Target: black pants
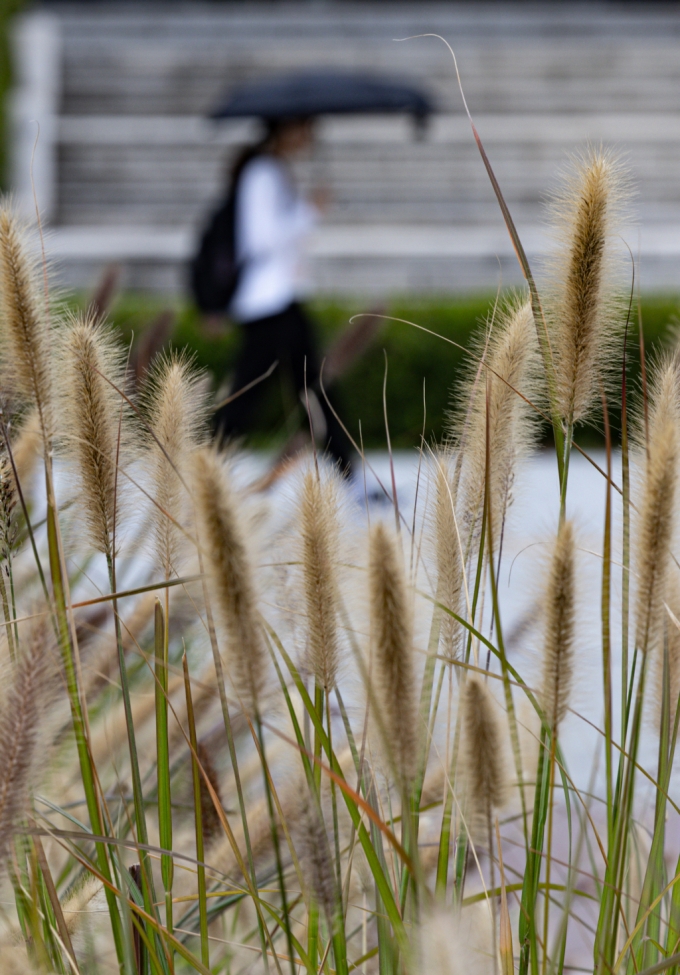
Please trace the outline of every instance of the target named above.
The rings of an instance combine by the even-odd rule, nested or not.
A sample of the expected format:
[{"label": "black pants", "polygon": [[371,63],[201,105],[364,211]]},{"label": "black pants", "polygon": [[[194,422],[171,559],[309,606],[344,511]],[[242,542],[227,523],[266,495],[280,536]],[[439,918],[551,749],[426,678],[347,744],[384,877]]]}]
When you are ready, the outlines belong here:
[{"label": "black pants", "polygon": [[[217,411],[214,418],[215,435],[220,440],[246,432],[250,428],[256,407],[273,383],[281,386],[281,372],[296,396],[302,395],[304,403],[305,375],[305,363],[307,388],[318,392],[319,364],[310,322],[301,306],[296,301],[280,313],[246,323],[241,327],[243,342],[237,362],[232,387],[234,394],[263,375],[276,360],[279,364],[270,378],[257,384]],[[347,439],[320,391],[317,399],[323,412],[326,428],[325,450],[332,459],[339,462],[344,473],[349,461]]]}]

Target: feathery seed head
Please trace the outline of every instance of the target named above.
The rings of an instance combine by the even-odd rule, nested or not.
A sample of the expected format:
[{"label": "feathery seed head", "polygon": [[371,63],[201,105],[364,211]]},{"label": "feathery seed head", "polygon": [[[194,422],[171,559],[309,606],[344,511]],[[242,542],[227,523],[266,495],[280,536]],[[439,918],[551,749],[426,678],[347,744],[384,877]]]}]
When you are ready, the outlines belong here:
[{"label": "feathery seed head", "polygon": [[[210,792],[205,781],[203,774],[200,774],[200,796],[201,818],[204,841],[206,846],[222,834],[221,821]],[[220,801],[220,789],[218,775],[210,751],[204,743],[198,742],[197,756],[201,766],[209,780],[212,788]]]},{"label": "feathery seed head", "polygon": [[[40,456],[42,452],[42,436],[38,411],[34,406],[23,418],[18,430],[11,441],[12,456],[17,479],[22,492],[25,498],[29,496],[31,492],[33,476]],[[15,471],[12,467],[12,476]]]},{"label": "feathery seed head", "polygon": [[3,371],[3,387],[15,391],[24,402],[34,405],[37,409],[44,439],[47,444],[52,436],[51,379],[50,357],[51,353],[50,329],[47,314],[41,299],[35,263],[30,256],[20,221],[7,205],[0,208],[0,343]]},{"label": "feathery seed head", "polygon": [[569,425],[583,420],[599,397],[600,383],[610,362],[607,351],[616,337],[619,311],[616,293],[616,263],[611,251],[613,228],[628,194],[626,174],[618,160],[609,151],[591,149],[583,156],[575,159],[562,191],[553,201],[551,209],[559,244],[558,252],[551,262],[552,294],[546,306],[551,333],[550,338],[557,376],[559,406],[563,418]]},{"label": "feathery seed head", "polygon": [[[434,509],[431,526],[432,538],[436,561],[437,577],[437,601],[459,615],[464,575],[464,540],[461,536],[457,519],[455,490],[451,467],[451,456],[442,450],[435,457],[434,485],[435,491]],[[448,613],[443,613],[441,623],[441,652],[449,660],[456,659],[460,638],[460,625]]]},{"label": "feathery seed head", "polygon": [[573,653],[575,618],[575,544],[572,523],[566,520],[560,527],[552,556],[548,583],[545,597],[546,605],[542,690],[541,699],[548,726],[555,731],[566,714],[568,706],[573,676]]},{"label": "feathery seed head", "polygon": [[0,442],[0,566],[10,558],[17,536],[16,509],[17,495],[16,482],[10,460],[4,444]]},{"label": "feathery seed head", "polygon": [[658,709],[655,714],[654,726],[658,727],[658,714],[661,708],[665,691],[664,670],[664,648],[667,648],[668,668],[668,690],[671,716],[674,715],[680,693],[680,629],[676,621],[680,622],[680,583],[675,572],[669,572],[666,588],[663,611],[663,627],[659,627],[665,638],[654,654],[655,668],[656,698]]},{"label": "feathery seed head", "polygon": [[88,873],[83,880],[69,890],[62,908],[67,928],[71,937],[75,936],[81,928],[88,915],[92,915],[94,906],[92,903],[103,890],[103,886],[96,876]]},{"label": "feathery seed head", "polygon": [[636,609],[636,646],[643,652],[656,644],[663,624],[663,603],[671,557],[671,548],[676,521],[675,508],[680,452],[679,432],[680,410],[680,372],[677,358],[660,360],[652,372],[650,394],[649,434],[641,500],[638,505],[636,557],[637,590]]},{"label": "feathery seed head", "polygon": [[188,355],[172,352],[158,357],[146,381],[143,397],[149,422],[155,436],[148,438],[154,488],[155,559],[167,578],[176,573],[180,558],[183,538],[177,525],[182,523],[187,498],[183,481],[190,465],[193,451],[205,441],[207,408],[204,376],[194,368]]},{"label": "feathery seed head", "polygon": [[470,821],[473,827],[486,827],[487,821],[492,812],[502,807],[507,799],[508,793],[504,743],[494,701],[485,683],[476,676],[469,676],[465,683],[462,695],[464,741],[464,763]]},{"label": "feathery seed head", "polygon": [[4,861],[11,843],[15,824],[25,810],[31,777],[38,757],[39,728],[46,701],[51,675],[51,632],[44,618],[40,617],[22,642],[23,650],[16,663],[8,688],[0,706],[0,837],[0,860]]},{"label": "feathery seed head", "polygon": [[112,537],[125,489],[125,478],[118,475],[118,467],[123,465],[130,445],[126,404],[110,383],[124,387],[122,354],[110,329],[88,317],[79,316],[71,319],[65,328],[61,343],[60,399],[65,430],[65,447],[76,463],[83,493],[85,520],[93,546],[108,557],[113,556]]},{"label": "feathery seed head", "polygon": [[199,530],[199,540],[205,559],[211,591],[226,635],[230,676],[235,689],[245,707],[255,707],[264,687],[266,668],[266,652],[257,612],[257,602],[252,571],[235,496],[230,487],[219,455],[215,450],[203,447],[195,451],[193,487]]},{"label": "feathery seed head", "polygon": [[466,412],[454,421],[454,435],[461,459],[461,477],[459,493],[462,504],[462,523],[472,537],[480,532],[487,478],[487,455],[490,462],[488,485],[494,549],[498,545],[507,509],[511,501],[517,465],[532,443],[534,413],[519,393],[530,399],[535,384],[537,344],[531,304],[528,300],[516,298],[510,301],[503,311],[488,325],[478,350],[483,361],[468,378],[466,394],[461,398],[466,405]]},{"label": "feathery seed head", "polygon": [[423,910],[420,922],[415,932],[415,950],[408,969],[410,975],[497,975],[497,964],[492,951],[493,938],[492,927],[493,921],[485,904],[468,905],[465,911],[452,911],[440,906]]},{"label": "feathery seed head", "polygon": [[293,819],[294,827],[294,839],[302,870],[308,886],[324,912],[329,926],[333,928],[340,906],[331,850],[328,835],[321,811],[318,807],[316,799],[303,788],[298,803],[298,808]]},{"label": "feathery seed head", "polygon": [[401,556],[393,539],[384,525],[380,523],[371,530],[369,552],[369,581],[372,649],[374,657],[376,696],[379,702],[379,719],[387,753],[397,777],[404,783],[408,783],[414,774],[417,752],[417,712],[414,688],[413,652],[409,597]]},{"label": "feathery seed head", "polygon": [[322,478],[311,467],[304,475],[299,507],[302,564],[307,621],[309,663],[318,683],[326,690],[331,690],[335,683],[338,665],[338,630],[337,625],[338,589],[336,576],[340,530],[337,515],[338,498],[336,480],[331,476]]}]

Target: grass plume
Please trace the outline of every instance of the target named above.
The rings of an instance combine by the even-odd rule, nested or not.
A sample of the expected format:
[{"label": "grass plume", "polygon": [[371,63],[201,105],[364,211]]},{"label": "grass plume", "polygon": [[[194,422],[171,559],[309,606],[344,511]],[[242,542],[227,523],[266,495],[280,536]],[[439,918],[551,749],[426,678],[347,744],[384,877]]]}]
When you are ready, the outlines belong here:
[{"label": "grass plume", "polygon": [[244,706],[255,707],[264,687],[266,668],[266,654],[257,609],[257,602],[251,566],[240,513],[219,454],[208,448],[200,448],[194,457],[193,486],[199,529],[200,544],[205,557],[211,592],[227,639],[227,650],[231,680]]},{"label": "grass plume", "polygon": [[616,263],[612,250],[613,232],[627,197],[627,179],[621,164],[611,152],[600,149],[591,149],[582,156],[575,157],[560,192],[552,201],[551,214],[559,248],[551,261],[551,297],[548,303],[551,343],[557,375],[559,407],[567,426],[583,421],[600,395],[600,384],[612,362],[613,343],[618,336],[619,306],[616,295]]},{"label": "grass plume", "polygon": [[46,704],[51,666],[51,637],[47,622],[40,618],[33,626],[29,634],[22,642],[22,648],[4,695],[0,712],[0,805],[0,856],[4,859],[8,854],[16,824],[26,809],[30,781],[38,756],[39,735],[42,711]]},{"label": "grass plume", "polygon": [[491,464],[489,474],[490,512],[492,521],[494,549],[498,545],[512,493],[518,463],[532,443],[532,425],[533,413],[517,391],[530,398],[533,391],[536,359],[535,329],[530,301],[517,298],[510,301],[498,315],[488,323],[484,337],[478,348],[485,364],[477,366],[468,379],[466,393],[463,398],[468,410],[454,422],[454,440],[462,456],[460,488],[464,527],[474,535],[480,528],[487,475],[487,443]]},{"label": "grass plume", "polygon": [[369,583],[371,618],[371,637],[376,694],[380,715],[379,719],[387,753],[393,765],[393,770],[401,781],[409,782],[414,772],[417,753],[417,716],[413,662],[412,633],[408,590],[401,555],[394,540],[384,525],[380,523],[373,528],[370,537],[369,568]]},{"label": "grass plume", "polygon": [[466,795],[471,823],[485,829],[492,814],[503,806],[508,796],[507,767],[505,759],[505,740],[497,714],[497,707],[485,683],[475,675],[466,680],[462,694],[464,741],[464,759]]},{"label": "grass plume", "polygon": [[295,843],[304,877],[311,892],[323,910],[329,925],[332,929],[338,909],[338,895],[330,844],[325,824],[320,810],[314,797],[310,795],[306,795],[299,800],[299,807],[294,818],[295,826]]},{"label": "grass plume", "polygon": [[[437,570],[437,600],[454,613],[460,614],[460,603],[464,580],[464,539],[460,537],[456,511],[456,500],[454,480],[452,474],[452,460],[449,452],[441,451],[435,457],[435,499],[431,530]],[[440,633],[441,653],[450,661],[457,656],[460,637],[460,624],[445,612],[442,616]]]},{"label": "grass plume", "polygon": [[66,326],[61,344],[60,383],[61,414],[65,428],[65,445],[78,470],[84,505],[84,517],[92,545],[110,560],[113,556],[113,532],[125,479],[118,476],[117,467],[124,457],[128,445],[127,412],[124,402],[108,380],[120,387],[124,384],[121,352],[111,332],[106,326],[87,317],[80,316],[71,319]]},{"label": "grass plume", "polygon": [[52,378],[51,361],[52,345],[48,315],[43,301],[36,265],[29,252],[26,236],[18,218],[6,204],[0,210],[0,326],[3,388],[14,391],[25,403],[33,405],[37,410],[44,440],[48,444],[52,435]]},{"label": "grass plume", "polygon": [[639,508],[635,560],[637,576],[636,621],[636,643],[639,650],[646,651],[657,641],[662,620],[662,602],[665,592],[671,557],[671,549],[676,523],[675,508],[680,452],[680,379],[677,358],[661,360],[652,372],[650,386],[651,408],[649,418],[649,433],[646,445],[646,462]]},{"label": "grass plume", "polygon": [[338,503],[336,482],[330,475],[322,480],[317,471],[311,468],[305,472],[299,506],[302,564],[307,623],[309,665],[320,686],[327,691],[334,687],[338,666],[338,629],[337,624],[338,602],[337,567],[340,529],[337,510]]},{"label": "grass plume", "polygon": [[573,527],[570,521],[564,521],[559,529],[551,560],[545,598],[545,626],[541,701],[546,717],[546,722],[551,729],[557,729],[566,714],[573,680],[574,663],[573,656],[576,613],[575,596],[575,545]]},{"label": "grass plume", "polygon": [[143,398],[149,423],[156,437],[148,437],[155,504],[153,511],[155,544],[154,551],[157,562],[166,579],[176,574],[182,546],[182,536],[178,526],[184,519],[187,498],[183,480],[190,468],[193,450],[205,440],[206,406],[204,377],[192,367],[191,359],[185,354],[172,351],[158,357],[147,377]]},{"label": "grass plume", "polygon": [[[205,847],[222,834],[221,822],[210,792],[202,774],[200,778],[200,792],[201,820]],[[220,800],[220,786],[217,773],[210,750],[204,743],[198,742],[197,753],[198,760],[210,783],[216,795]]]}]

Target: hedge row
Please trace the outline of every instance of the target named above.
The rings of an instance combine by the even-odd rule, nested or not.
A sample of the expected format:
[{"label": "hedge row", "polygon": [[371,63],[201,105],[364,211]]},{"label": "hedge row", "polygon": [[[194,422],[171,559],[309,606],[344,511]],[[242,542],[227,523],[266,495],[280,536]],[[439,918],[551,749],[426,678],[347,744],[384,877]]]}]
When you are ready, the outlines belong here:
[{"label": "hedge row", "polygon": [[[360,422],[364,444],[371,449],[385,445],[383,382],[387,363],[386,403],[393,446],[403,448],[419,444],[426,405],[425,428],[427,438],[440,438],[444,432],[447,412],[455,403],[456,389],[466,354],[450,341],[466,348],[475,330],[481,327],[494,300],[492,295],[457,300],[401,298],[389,301],[384,313],[419,324],[444,338],[438,338],[401,321],[386,321],[372,346],[332,388],[330,397],[353,435],[358,438]],[[216,338],[206,336],[192,307],[180,304],[170,342],[176,347],[187,347],[194,351],[198,365],[209,370],[218,382],[225,379],[233,367],[239,344],[238,327]],[[680,297],[665,295],[651,295],[642,298],[641,309],[634,308],[628,348],[630,389],[635,397],[639,367],[638,317],[642,320],[644,338],[649,351],[675,341],[673,325],[680,308]],[[309,306],[317,324],[320,347],[325,350],[354,313],[371,310],[366,302],[315,300]],[[259,446],[284,437],[297,420],[285,411],[286,391],[277,387],[262,406],[257,429],[248,442]],[[157,299],[130,294],[119,297],[111,317],[128,339],[133,332],[136,339],[163,306]],[[581,431],[580,443],[602,443],[598,429]],[[612,431],[618,430],[618,412],[612,408]]]}]

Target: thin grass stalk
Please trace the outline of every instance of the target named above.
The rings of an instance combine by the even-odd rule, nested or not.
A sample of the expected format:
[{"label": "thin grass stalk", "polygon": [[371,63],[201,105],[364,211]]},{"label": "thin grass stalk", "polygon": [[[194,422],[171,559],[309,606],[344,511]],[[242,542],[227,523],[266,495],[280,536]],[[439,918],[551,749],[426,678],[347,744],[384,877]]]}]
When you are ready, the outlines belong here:
[{"label": "thin grass stalk", "polygon": [[[396,964],[397,952],[386,911],[380,892],[380,886],[374,876],[375,892],[375,911],[377,946],[372,952],[378,955],[380,975],[392,973]],[[374,782],[366,776],[364,755],[365,741],[363,742],[361,755],[359,754],[339,688],[336,686],[335,691],[358,777],[358,788],[371,806],[377,813],[379,805]],[[387,865],[384,854],[382,840],[377,826],[371,820],[369,828],[371,840],[377,855],[377,861],[385,876],[387,875]],[[357,830],[354,822],[352,822],[351,844],[353,845],[357,837]],[[354,646],[355,655],[359,653],[358,647]],[[348,871],[347,884],[350,879]]]},{"label": "thin grass stalk", "polygon": [[[155,681],[157,780],[159,835],[160,847],[166,850],[172,850],[172,812],[168,728],[168,628],[160,601],[156,599],[154,615]],[[161,873],[165,896],[166,926],[169,932],[173,932],[173,913],[172,894],[174,870],[174,860],[171,854],[161,854]]]},{"label": "thin grass stalk", "polygon": [[607,468],[607,479],[606,484],[601,599],[602,645],[603,687],[604,695],[604,720],[606,781],[607,837],[607,847],[610,848],[613,836],[613,757],[612,750],[613,728],[611,655],[611,530],[612,526],[611,485],[612,464],[611,459],[611,440],[608,411],[606,397],[603,390],[602,396],[606,446]]},{"label": "thin grass stalk", "polygon": [[201,961],[206,967],[210,965],[207,914],[207,897],[204,858],[204,843],[201,801],[201,781],[197,758],[198,746],[190,679],[186,652],[182,657],[182,662],[187,709],[187,719],[191,749],[192,778],[194,803],[195,831],[197,870],[197,879],[199,914],[199,924],[201,947]]},{"label": "thin grass stalk", "polygon": [[[134,814],[134,818],[138,842],[144,846],[149,846],[149,840],[146,819],[145,805],[136,740],[124,646],[120,618],[118,611],[117,598],[113,598],[112,602],[117,650],[118,664],[130,759]],[[155,890],[150,857],[147,849],[140,849],[140,864],[141,888],[144,898],[145,911],[152,916],[157,916]],[[116,593],[116,580],[115,557],[107,557],[110,585],[112,595]]]},{"label": "thin grass stalk", "polygon": [[54,922],[58,928],[59,936],[67,954],[69,964],[78,975],[80,971],[68,928],[65,921],[62,908],[41,840],[38,835],[33,835],[32,840],[46,894],[53,913]]},{"label": "thin grass stalk", "polygon": [[628,425],[627,380],[627,346],[635,279],[633,269],[633,279],[624,335],[621,377],[621,448],[622,492],[622,526],[621,613],[622,646],[621,653],[621,726],[620,739],[623,743],[626,739],[625,717],[628,691],[629,647],[630,565],[630,471]]},{"label": "thin grass stalk", "polygon": [[[668,912],[668,922],[666,942],[666,957],[675,956],[675,962],[670,969],[671,975],[678,975],[680,958],[674,955],[680,947],[680,883],[678,879],[680,875],[680,856],[675,866],[674,881],[671,890],[671,900]],[[678,728],[680,721],[680,697],[676,703],[673,744],[677,741]],[[668,768],[672,766],[672,760]]]},{"label": "thin grass stalk", "polygon": [[[343,798],[379,891],[385,911],[385,915],[392,927],[398,944],[402,951],[408,953],[408,940],[403,922],[394,897],[386,870],[381,864],[382,841],[379,832],[374,840],[367,829],[357,805],[343,788]],[[269,632],[289,672],[302,699],[303,704],[313,723],[319,730],[322,746],[331,770],[341,781],[345,781],[343,773],[337,758],[331,749],[324,729],[321,724],[304,682],[284,646],[272,631]],[[376,808],[372,800],[367,795],[367,801]],[[372,818],[370,826],[374,826]]]},{"label": "thin grass stalk", "polygon": [[[453,785],[447,791],[439,843],[438,864],[436,886],[441,896],[445,897],[448,881],[449,853],[451,842],[451,832],[453,820]],[[474,587],[470,609],[470,622],[464,659],[465,664],[469,663],[472,648],[473,628],[481,588],[485,556],[485,541],[487,534],[487,519],[485,515],[482,520]],[[458,830],[453,888],[454,903],[462,901],[467,863],[468,838],[465,826],[461,819]],[[459,738],[459,728],[457,724],[449,772],[449,781],[454,784]],[[487,501],[488,487],[485,478],[483,510],[487,511]]]},{"label": "thin grass stalk", "polygon": [[[310,916],[308,924],[308,955],[311,965],[316,966],[318,958],[319,932],[319,915],[318,906],[314,900],[313,907],[313,912]],[[321,767],[320,762],[322,751],[321,739],[315,727],[314,733],[313,748],[314,756],[316,760],[312,772],[312,781],[316,793],[320,798],[321,780]],[[320,719],[323,723],[324,699],[324,691],[319,682],[315,680],[314,695],[314,704]]]},{"label": "thin grass stalk", "polygon": [[255,719],[255,731],[262,768],[272,842],[275,857],[276,869],[281,900],[281,925],[284,930],[286,937],[291,970],[291,975],[296,975],[294,959],[293,942],[287,892],[279,839],[279,833],[270,778],[270,773],[265,750],[263,729],[261,720],[256,710]]},{"label": "thin grass stalk", "polygon": [[621,757],[621,789],[614,822],[614,847],[608,851],[609,855],[604,881],[600,912],[594,950],[594,957],[597,975],[602,975],[609,970],[611,962],[615,958],[624,879],[627,868],[627,859],[630,837],[630,827],[634,797],[634,784],[637,754],[641,731],[647,659],[647,653],[642,653],[639,675],[635,692],[635,699],[626,758]]},{"label": "thin grass stalk", "polygon": [[660,906],[649,911],[664,886],[664,855],[669,758],[672,746],[671,735],[671,713],[668,644],[666,639],[663,652],[662,702],[659,733],[657,783],[654,825],[652,840],[636,917],[636,926],[641,925],[631,944],[628,972],[632,973],[654,965],[658,961],[661,923]]},{"label": "thin grass stalk", "polygon": [[[48,550],[58,628],[58,640],[65,672],[67,689],[87,808],[93,832],[98,835],[106,835],[99,800],[94,769],[80,696],[66,606],[58,530],[50,473],[48,468],[46,472],[48,493],[47,522]],[[102,843],[96,843],[97,866],[105,881],[105,894],[119,966],[123,965],[131,973],[125,939],[115,895],[112,890],[112,878],[106,846]]]},{"label": "thin grass stalk", "polygon": [[29,911],[32,947],[32,951],[40,968],[48,971],[51,961],[48,946],[50,939],[44,920],[40,894],[40,884],[39,880],[40,874],[33,845],[29,842],[27,859],[28,863],[29,888],[30,892],[29,899],[30,906]]},{"label": "thin grass stalk", "polygon": [[[120,502],[118,476],[121,464],[122,448],[128,439],[124,422],[126,403],[115,385],[107,380],[106,373],[110,371],[116,377],[122,370],[122,364],[111,334],[101,325],[86,319],[73,319],[64,335],[62,371],[63,392],[62,411],[68,430],[67,440],[76,461],[83,491],[85,523],[94,548],[103,553],[106,559],[112,603],[120,680],[127,734],[137,839],[144,847],[148,845],[143,793],[122,634],[116,594],[116,533]],[[140,852],[140,866],[146,913],[154,915],[156,901],[148,851],[142,848]]]},{"label": "thin grass stalk", "polygon": [[542,724],[539,746],[539,755],[533,809],[531,844],[526,860],[520,911],[518,932],[520,953],[519,966],[519,975],[526,975],[530,966],[533,975],[538,975],[538,962],[536,906],[542,862],[543,840],[548,811],[549,801],[550,763],[545,760],[550,741],[550,733],[546,726]]},{"label": "thin grass stalk", "polygon": [[[342,877],[342,865],[340,847],[340,836],[336,789],[335,783],[332,779],[330,784],[331,796],[331,806],[333,823],[336,878],[338,890],[342,891],[343,884]],[[328,687],[325,692],[326,702],[327,726],[327,732],[330,748],[333,749],[330,695],[330,690]],[[341,915],[343,906],[342,897],[340,897],[340,907]],[[344,924],[344,918],[340,917]]]},{"label": "thin grass stalk", "polygon": [[[201,576],[209,636],[215,669],[222,716],[226,734],[231,765],[238,798],[240,815],[246,844],[247,872],[244,876],[249,887],[257,916],[258,930],[260,937],[265,975],[269,972],[268,942],[272,941],[256,894],[257,888],[257,881],[242,784],[236,751],[230,714],[226,694],[225,681],[209,595],[200,547],[196,546]],[[280,963],[272,945],[273,956],[277,970],[281,973]]]},{"label": "thin grass stalk", "polygon": [[528,845],[528,823],[521,752],[514,702],[509,677],[498,596],[494,563],[492,509],[490,502],[490,476],[491,462],[489,437],[487,435],[486,446],[486,464],[487,468],[485,496],[486,500],[486,516],[488,524],[487,538],[489,547],[488,558],[489,579],[492,597],[493,617],[496,629],[496,637],[501,665],[505,701],[510,729],[511,741],[522,811],[525,845]]},{"label": "thin grass stalk", "polygon": [[501,210],[520,267],[529,287],[532,309],[545,376],[549,402],[549,407],[557,458],[559,480],[561,486],[564,479],[563,465],[564,447],[564,435],[560,414],[556,375],[546,318],[543,309],[539,292],[523,245],[493,169],[466,103],[455,56],[450,46],[445,42],[453,58],[461,94],[476,144]]},{"label": "thin grass stalk", "polygon": [[13,665],[16,659],[15,638],[14,627],[11,625],[16,616],[11,613],[4,578],[4,573],[0,564],[0,599],[2,603],[3,614],[6,625],[5,630],[7,637],[10,661]]},{"label": "thin grass stalk", "polygon": [[[231,763],[237,792],[246,848],[248,874],[245,878],[249,887],[257,914],[263,961],[265,972],[269,972],[269,957],[267,944],[272,941],[257,894],[257,880],[242,785],[226,693],[224,670],[216,633],[214,617],[208,585],[204,554],[201,544],[197,542],[196,549],[200,569],[209,636],[213,657],[224,726],[226,733]],[[219,483],[215,476],[216,463],[209,463],[209,455],[199,453],[197,457],[205,457],[204,472],[211,480],[214,494],[219,491]],[[281,968],[278,956],[272,945],[272,954],[276,968],[281,973]],[[200,514],[200,507],[194,497],[194,519]]]},{"label": "thin grass stalk", "polygon": [[[7,426],[4,415],[0,408],[0,425],[3,441],[12,469],[12,473],[27,531],[31,544],[31,548],[43,591],[46,601],[51,609],[51,602],[45,575],[36,545],[34,533],[29,514],[28,508],[17,469]],[[56,617],[53,623],[56,635],[57,629]]]},{"label": "thin grass stalk", "polygon": [[[441,623],[441,610],[435,605],[432,619],[428,643],[427,656],[423,676],[419,706],[420,725],[429,729],[433,724],[438,708],[439,694],[436,695],[434,708],[432,708],[432,694],[435,668],[440,637]],[[419,830],[420,808],[425,775],[429,757],[431,734],[426,733],[422,738],[415,776],[409,797],[410,817],[414,848],[417,848]],[[402,877],[402,886],[400,900],[403,909],[405,905],[409,883],[409,873],[405,870]]]},{"label": "thin grass stalk", "polygon": [[610,851],[594,949],[595,963],[598,975],[615,959],[622,892],[630,841],[630,823],[633,811],[635,774],[641,730],[648,659],[658,632],[657,615],[663,612],[662,602],[670,556],[670,547],[674,521],[674,506],[677,482],[679,393],[678,388],[678,365],[676,360],[662,360],[655,376],[653,414],[644,416],[644,428],[650,431],[646,440],[647,458],[644,488],[641,505],[638,550],[638,583],[635,645],[640,664],[627,749],[619,764],[620,793],[617,797],[613,847]]},{"label": "thin grass stalk", "polygon": [[36,869],[36,878],[39,897],[39,910],[42,918],[43,934],[43,939],[48,952],[53,969],[57,971],[61,970],[70,974],[73,970],[70,964],[64,960],[64,950],[62,946],[52,902],[49,896],[42,868],[39,865]]}]

